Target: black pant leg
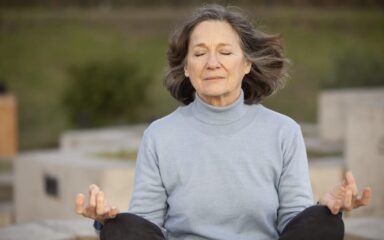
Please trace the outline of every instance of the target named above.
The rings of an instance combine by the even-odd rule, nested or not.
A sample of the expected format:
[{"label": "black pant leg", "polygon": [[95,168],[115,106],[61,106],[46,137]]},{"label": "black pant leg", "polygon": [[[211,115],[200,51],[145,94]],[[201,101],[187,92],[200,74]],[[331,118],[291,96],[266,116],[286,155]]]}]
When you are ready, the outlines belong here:
[{"label": "black pant leg", "polygon": [[100,232],[100,239],[103,240],[166,240],[161,230],[158,226],[151,222],[143,218],[133,214],[129,213],[119,213],[114,219],[110,219],[105,222],[103,227]]},{"label": "black pant leg", "polygon": [[307,208],[300,213],[289,222],[284,229],[279,239],[280,240],[343,240],[344,234],[344,225],[341,214],[333,215],[326,206],[315,205]]}]

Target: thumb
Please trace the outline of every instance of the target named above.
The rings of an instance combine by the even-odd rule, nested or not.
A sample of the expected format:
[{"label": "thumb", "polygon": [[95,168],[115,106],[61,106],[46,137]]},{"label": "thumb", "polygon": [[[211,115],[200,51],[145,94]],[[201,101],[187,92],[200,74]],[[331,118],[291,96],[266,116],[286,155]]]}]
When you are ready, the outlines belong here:
[{"label": "thumb", "polygon": [[119,212],[118,208],[114,207],[112,207],[108,213],[108,217],[111,218],[115,218],[116,216]]},{"label": "thumb", "polygon": [[331,206],[330,210],[332,214],[336,215],[337,214],[340,212],[342,205],[342,204],[341,200],[334,200],[332,205]]}]

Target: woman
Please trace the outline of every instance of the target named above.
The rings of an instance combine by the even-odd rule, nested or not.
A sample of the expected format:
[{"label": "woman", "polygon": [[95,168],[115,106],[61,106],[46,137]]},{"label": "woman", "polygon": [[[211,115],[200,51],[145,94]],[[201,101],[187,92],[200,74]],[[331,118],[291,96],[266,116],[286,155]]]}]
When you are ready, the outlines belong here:
[{"label": "woman", "polygon": [[91,185],[89,203],[84,207],[84,194],[77,195],[76,204],[78,213],[96,220],[96,228],[101,230],[101,239],[219,239],[223,240],[254,239],[343,239],[343,224],[339,212],[368,204],[370,196],[369,188],[364,189],[362,197],[357,197],[358,192],[352,174],[347,172],[345,180],[320,199],[318,205],[313,204],[305,146],[299,125],[290,118],[263,107],[259,102],[274,92],[281,84],[287,61],[284,57],[278,36],[271,36],[255,30],[246,18],[234,10],[217,5],[208,5],[197,10],[192,16],[171,38],[168,54],[170,70],[164,83],[172,95],[184,105],[165,117],[152,123],[145,132],[137,160],[135,186],[128,214],[117,214],[117,209],[112,207],[106,202],[103,192],[96,185]]}]

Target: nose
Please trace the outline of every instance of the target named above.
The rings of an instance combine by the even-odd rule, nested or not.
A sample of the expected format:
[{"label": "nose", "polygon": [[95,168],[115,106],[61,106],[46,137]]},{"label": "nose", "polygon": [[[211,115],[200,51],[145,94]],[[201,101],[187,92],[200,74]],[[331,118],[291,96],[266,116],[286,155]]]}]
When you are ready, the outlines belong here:
[{"label": "nose", "polygon": [[210,69],[215,69],[220,68],[220,64],[219,60],[216,55],[217,54],[209,54],[207,64],[207,68]]}]

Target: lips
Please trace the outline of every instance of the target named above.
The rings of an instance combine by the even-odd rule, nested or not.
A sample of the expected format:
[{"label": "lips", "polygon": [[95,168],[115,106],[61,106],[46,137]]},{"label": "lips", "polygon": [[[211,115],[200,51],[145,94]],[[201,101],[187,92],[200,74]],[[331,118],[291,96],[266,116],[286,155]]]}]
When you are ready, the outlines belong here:
[{"label": "lips", "polygon": [[208,76],[210,77],[205,77],[204,80],[217,80],[224,79],[224,77],[220,76]]}]

